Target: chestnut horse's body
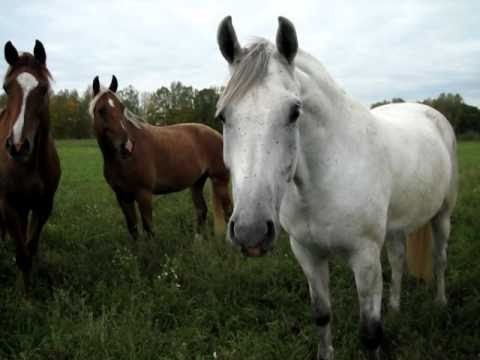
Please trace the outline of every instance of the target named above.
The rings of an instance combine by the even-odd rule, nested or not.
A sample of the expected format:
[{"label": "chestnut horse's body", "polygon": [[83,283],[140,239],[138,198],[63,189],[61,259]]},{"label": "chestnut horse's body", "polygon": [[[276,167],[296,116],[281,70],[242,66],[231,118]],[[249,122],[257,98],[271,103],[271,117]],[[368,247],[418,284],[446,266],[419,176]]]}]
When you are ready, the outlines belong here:
[{"label": "chestnut horse's body", "polygon": [[28,293],[30,287],[29,281],[33,257],[37,251],[40,234],[51,213],[54,197],[60,178],[60,167],[59,160],[50,131],[48,105],[49,99],[49,74],[45,64],[46,58],[42,43],[37,41],[35,48],[35,55],[24,53],[19,56],[16,50],[9,41],[5,47],[5,56],[10,66],[4,81],[4,87],[8,95],[7,105],[0,115],[0,235],[9,234],[16,244],[16,262],[24,276],[25,289]]},{"label": "chestnut horse's body", "polygon": [[203,193],[203,188],[207,178],[211,178],[213,191],[214,217],[216,233],[221,232],[232,211],[232,206],[228,189],[229,173],[223,162],[223,142],[220,134],[207,126],[199,124],[183,124],[159,127],[139,122],[128,111],[115,95],[116,86],[109,90],[97,88],[94,82],[94,87],[97,91],[90,108],[98,143],[104,157],[104,175],[115,194],[125,216],[130,234],[135,238],[138,236],[135,202],[137,203],[141,216],[144,230],[149,234],[153,235],[152,216],[152,196],[180,191],[188,188],[192,188],[192,195],[197,215],[197,233],[201,232],[206,222],[207,208]]}]

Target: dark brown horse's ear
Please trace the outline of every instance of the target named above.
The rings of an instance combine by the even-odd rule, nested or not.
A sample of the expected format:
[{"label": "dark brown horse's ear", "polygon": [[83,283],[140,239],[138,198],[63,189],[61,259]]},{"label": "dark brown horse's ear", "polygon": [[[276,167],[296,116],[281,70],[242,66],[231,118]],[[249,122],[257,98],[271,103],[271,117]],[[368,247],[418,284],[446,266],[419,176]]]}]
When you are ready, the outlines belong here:
[{"label": "dark brown horse's ear", "polygon": [[118,83],[117,79],[115,75],[112,75],[112,78],[111,83],[109,87],[110,91],[114,92],[115,93],[117,91],[118,87]]},{"label": "dark brown horse's ear", "polygon": [[4,51],[5,58],[7,62],[7,63],[11,66],[15,65],[18,60],[19,56],[17,51],[13,44],[9,41],[5,44]]},{"label": "dark brown horse's ear", "polygon": [[276,39],[276,43],[277,49],[280,54],[284,56],[288,63],[292,63],[296,55],[298,48],[298,42],[295,28],[293,24],[289,20],[284,17],[278,17],[279,25],[277,32]]},{"label": "dark brown horse's ear", "polygon": [[232,22],[231,16],[226,16],[222,21],[219,26],[217,33],[217,42],[219,46],[220,50],[222,54],[229,64],[232,64],[237,57],[241,55],[241,47],[238,41]]},{"label": "dark brown horse's ear", "polygon": [[99,92],[100,90],[100,84],[98,76],[96,76],[93,81],[92,90],[93,88],[93,94],[94,98]]},{"label": "dark brown horse's ear", "polygon": [[46,53],[43,44],[38,40],[35,41],[34,52],[34,56],[37,62],[41,65],[45,65],[46,63]]}]

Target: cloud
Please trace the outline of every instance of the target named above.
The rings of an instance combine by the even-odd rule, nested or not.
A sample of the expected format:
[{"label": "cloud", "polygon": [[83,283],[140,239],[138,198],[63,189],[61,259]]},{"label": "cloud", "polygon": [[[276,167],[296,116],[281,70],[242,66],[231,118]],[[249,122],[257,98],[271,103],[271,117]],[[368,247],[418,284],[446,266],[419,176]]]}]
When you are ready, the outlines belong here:
[{"label": "cloud", "polygon": [[[227,77],[227,67],[217,48],[216,31],[219,21],[227,14],[231,14],[241,42],[246,42],[252,35],[274,39],[278,15],[288,16],[296,26],[301,47],[318,58],[347,92],[367,105],[375,101],[393,97],[415,100],[436,96],[441,92],[457,92],[462,94],[469,103],[480,105],[480,31],[478,25],[479,1],[405,1],[400,4],[380,1],[262,1],[182,1],[170,2],[148,1],[84,1],[75,4],[58,0],[37,1],[11,2],[3,7],[0,17],[0,44],[12,39],[18,49],[30,50],[36,38],[42,40],[47,50],[49,66],[55,78],[54,89],[75,88],[81,91],[87,88],[96,74],[107,83],[114,72],[118,77],[121,87],[130,84],[141,90],[152,90],[178,80],[198,88],[224,84]],[[7,66],[1,63],[0,72]]]}]

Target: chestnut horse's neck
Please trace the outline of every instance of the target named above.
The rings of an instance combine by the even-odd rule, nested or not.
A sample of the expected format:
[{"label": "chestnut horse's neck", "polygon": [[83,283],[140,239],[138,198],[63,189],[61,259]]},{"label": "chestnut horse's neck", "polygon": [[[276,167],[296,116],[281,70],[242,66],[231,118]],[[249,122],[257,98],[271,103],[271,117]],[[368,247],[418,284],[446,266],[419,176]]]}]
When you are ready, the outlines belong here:
[{"label": "chestnut horse's neck", "polygon": [[[98,144],[105,161],[111,162],[117,160],[118,156],[117,151],[114,146],[107,138],[104,133],[96,136]],[[139,128],[127,121],[125,124],[127,133],[129,138],[135,141],[144,134],[141,133],[147,129],[144,127]]]}]

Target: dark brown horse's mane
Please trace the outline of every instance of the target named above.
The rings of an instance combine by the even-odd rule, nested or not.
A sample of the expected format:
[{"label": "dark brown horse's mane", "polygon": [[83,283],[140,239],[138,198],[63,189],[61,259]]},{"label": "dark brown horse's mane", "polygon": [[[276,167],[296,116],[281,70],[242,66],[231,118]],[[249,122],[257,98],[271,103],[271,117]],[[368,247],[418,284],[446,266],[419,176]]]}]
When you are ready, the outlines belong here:
[{"label": "dark brown horse's mane", "polygon": [[33,68],[38,71],[38,72],[43,79],[49,83],[53,78],[50,72],[46,66],[39,63],[32,54],[28,53],[23,53],[19,56],[18,60],[14,66],[9,67],[5,76],[5,78],[8,78],[14,70],[18,67],[24,67],[22,66]]}]

